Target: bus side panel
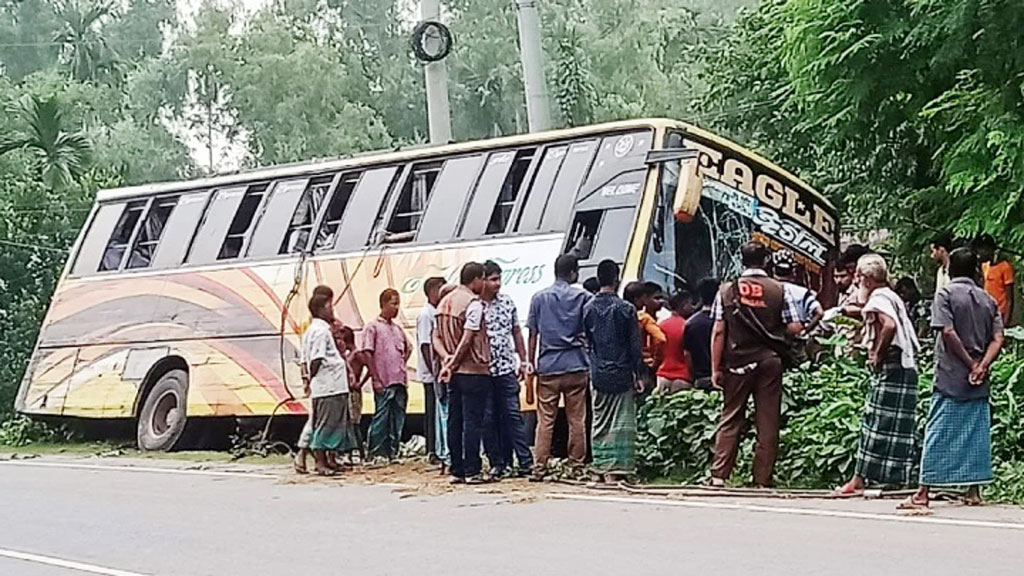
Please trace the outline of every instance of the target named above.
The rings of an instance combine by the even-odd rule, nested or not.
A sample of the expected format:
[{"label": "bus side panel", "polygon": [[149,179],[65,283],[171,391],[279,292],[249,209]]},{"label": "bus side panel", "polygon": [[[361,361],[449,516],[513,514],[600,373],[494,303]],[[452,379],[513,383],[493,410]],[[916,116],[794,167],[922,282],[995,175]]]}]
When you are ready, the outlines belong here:
[{"label": "bus side panel", "polygon": [[79,347],[66,347],[41,351],[37,350],[28,368],[16,401],[16,410],[23,413],[41,415],[61,415],[69,381],[74,372],[79,352]]},{"label": "bus side panel", "polygon": [[[299,361],[300,335],[310,320],[305,306],[314,286],[325,283],[335,289],[338,318],[358,332],[379,313],[379,292],[393,286],[402,294],[402,314],[398,319],[411,343],[415,342],[415,321],[425,302],[421,284],[428,277],[441,276],[453,282],[464,262],[494,259],[504,268],[503,291],[514,299],[520,311],[520,322],[525,324],[531,295],[553,281],[553,263],[563,244],[562,234],[500,242],[422,250],[410,249],[310,262],[293,298],[287,297],[294,286],[295,263],[134,277],[128,276],[88,281],[67,281],[59,291],[42,330],[41,345],[35,360],[39,365],[26,380],[25,412],[101,418],[132,417],[147,368],[166,355],[184,358],[189,367],[188,416],[264,416],[273,413],[305,414],[305,403],[291,400],[302,395]],[[422,385],[410,386],[409,413],[423,413],[424,405]],[[281,377],[281,324],[284,316],[284,359],[286,378]],[[363,390],[365,412],[373,411],[371,388]],[[416,350],[407,365],[411,382],[415,382]],[[56,409],[56,394],[66,389],[63,405]],[[64,342],[79,342],[77,349]]]},{"label": "bus side panel", "polygon": [[[503,273],[502,291],[513,299],[518,309],[520,323],[526,325],[531,295],[554,282],[553,263],[562,250],[564,235],[549,235],[538,238],[525,238],[498,243],[455,246],[381,254],[371,252],[366,256],[314,261],[309,271],[306,284],[310,289],[318,284],[330,285],[335,291],[335,313],[342,322],[356,331],[359,343],[361,328],[378,316],[380,292],[390,287],[399,291],[401,299],[400,314],[396,321],[405,331],[415,350],[406,366],[410,383],[415,383],[419,352],[416,346],[416,321],[426,302],[423,287],[424,280],[433,276],[443,277],[450,283],[458,283],[462,265],[471,261],[493,260],[501,266]],[[409,413],[424,413],[423,387],[417,384],[409,387]],[[372,412],[372,392],[364,391],[364,412]]]}]

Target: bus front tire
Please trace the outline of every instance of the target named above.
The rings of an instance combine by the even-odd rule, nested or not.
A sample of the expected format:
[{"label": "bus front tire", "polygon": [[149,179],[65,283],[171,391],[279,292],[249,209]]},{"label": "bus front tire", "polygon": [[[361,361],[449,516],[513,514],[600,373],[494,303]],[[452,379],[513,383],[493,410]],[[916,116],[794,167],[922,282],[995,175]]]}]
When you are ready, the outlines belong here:
[{"label": "bus front tire", "polygon": [[184,370],[174,369],[163,374],[148,393],[138,417],[137,438],[139,449],[143,451],[169,451],[175,448],[184,433],[186,421],[186,397],[188,377]]}]

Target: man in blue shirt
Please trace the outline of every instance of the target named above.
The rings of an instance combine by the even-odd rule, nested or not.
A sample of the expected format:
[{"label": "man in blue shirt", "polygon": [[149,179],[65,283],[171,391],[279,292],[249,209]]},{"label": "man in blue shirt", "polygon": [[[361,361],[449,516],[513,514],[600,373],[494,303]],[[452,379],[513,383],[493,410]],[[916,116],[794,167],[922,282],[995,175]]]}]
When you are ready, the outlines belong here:
[{"label": "man in blue shirt", "polygon": [[[578,258],[566,253],[555,260],[556,283],[535,294],[531,301],[527,325],[529,332],[529,358],[536,371],[537,427],[535,437],[535,479],[543,479],[551,452],[552,437],[560,400],[563,400],[569,429],[568,451],[570,466],[581,472],[586,455],[586,397],[588,381],[588,370],[583,333],[583,309],[593,296],[573,285],[578,279]],[[527,384],[527,401],[532,402],[534,395],[533,384]]]},{"label": "man in blue shirt", "polygon": [[598,277],[601,287],[599,292],[584,309],[584,325],[590,353],[591,378],[593,389],[593,469],[608,483],[629,477],[636,472],[636,395],[644,389],[641,374],[647,371],[642,360],[641,339],[634,307],[618,296],[619,268],[615,261],[605,260],[598,265]]}]

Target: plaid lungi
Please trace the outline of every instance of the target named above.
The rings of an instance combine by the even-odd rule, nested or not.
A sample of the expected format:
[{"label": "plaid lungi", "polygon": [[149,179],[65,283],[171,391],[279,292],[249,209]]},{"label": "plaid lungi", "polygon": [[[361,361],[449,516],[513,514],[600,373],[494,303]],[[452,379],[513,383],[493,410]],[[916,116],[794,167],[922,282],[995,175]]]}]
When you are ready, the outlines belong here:
[{"label": "plaid lungi", "polygon": [[324,450],[346,452],[356,449],[358,445],[352,424],[348,392],[325,397],[313,397],[312,402],[312,433],[309,443],[309,448],[315,450]]},{"label": "plaid lungi", "polygon": [[862,423],[856,463],[856,474],[872,483],[904,486],[910,484],[915,452],[915,444],[917,389],[917,374],[915,370],[905,368],[898,361],[884,363],[881,371],[872,378],[872,388],[867,399]]},{"label": "plaid lungi", "polygon": [[988,398],[965,401],[958,401],[944,396],[936,391],[933,395],[925,435],[920,484],[930,486],[949,486],[986,484],[993,481],[991,450],[991,411]]},{"label": "plaid lungi", "polygon": [[634,474],[636,467],[636,444],[637,438],[636,395],[633,390],[617,394],[608,394],[592,389],[593,415],[592,448],[593,452],[592,470],[600,474]]}]

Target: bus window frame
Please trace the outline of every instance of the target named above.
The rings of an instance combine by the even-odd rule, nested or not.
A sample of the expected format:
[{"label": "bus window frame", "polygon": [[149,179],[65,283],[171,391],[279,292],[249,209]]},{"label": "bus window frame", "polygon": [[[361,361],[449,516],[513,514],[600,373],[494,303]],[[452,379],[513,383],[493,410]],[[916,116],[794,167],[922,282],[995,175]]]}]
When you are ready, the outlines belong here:
[{"label": "bus window frame", "polygon": [[[441,168],[433,189],[430,194],[414,238],[409,242],[403,244],[426,245],[451,242],[460,238],[458,232],[463,226],[483,173],[490,155],[486,152],[473,153],[453,156],[441,160]],[[472,169],[472,173],[468,179],[459,210],[447,236],[441,237],[425,238],[421,237],[424,225],[435,212],[431,212],[431,201],[436,198],[436,194],[449,167],[449,162],[467,161],[475,160],[476,164]]]},{"label": "bus window frame", "polygon": [[[323,207],[318,213],[314,222],[312,233],[306,248],[306,254],[332,253],[336,251],[339,231],[348,213],[351,202],[365,174],[379,167],[371,166],[337,172],[336,176]],[[338,227],[335,231],[334,245],[329,248],[318,249],[317,242],[327,218],[330,206],[334,201],[346,179],[353,175],[355,176],[351,191],[338,220]]]},{"label": "bus window frame", "polygon": [[[151,196],[148,201],[142,217],[138,223],[125,256],[122,260],[120,270],[122,272],[151,269],[158,249],[163,238],[165,230],[183,195],[178,194]],[[147,265],[136,267],[129,267],[132,257],[139,244],[139,236],[151,216],[154,209],[163,203],[173,199],[173,203],[158,237],[155,241],[151,241],[153,246]]]},{"label": "bus window frame", "polygon": [[[248,251],[251,245],[253,237],[269,201],[279,180],[260,180],[248,184],[227,228],[215,261],[220,262],[236,262],[248,259]],[[224,250],[225,244],[230,236],[231,225],[241,209],[246,197],[250,194],[251,189],[263,185],[260,200],[248,225],[242,236],[242,244],[239,248],[237,256],[231,257],[221,257],[220,253]]]},{"label": "bus window frame", "polygon": [[232,220],[240,207],[246,193],[252,184],[246,181],[231,185],[213,189],[205,207],[201,218],[190,240],[188,249],[183,260],[182,266],[205,266],[216,265],[220,262],[232,262],[227,259],[222,260],[217,257],[219,254],[232,221],[227,222],[223,229],[224,233],[220,238],[215,250],[211,251],[212,257],[201,262],[194,261],[196,242],[204,231],[210,219],[211,211],[224,193],[233,192],[239,192],[240,197],[230,216]]},{"label": "bus window frame", "polygon": [[[309,189],[314,177],[301,176],[293,178],[284,178],[273,180],[269,183],[263,202],[262,211],[258,207],[258,212],[251,225],[251,229],[246,244],[243,248],[243,252],[237,258],[254,261],[273,259],[291,255],[279,253],[280,247],[286,236],[297,207],[303,196]],[[272,243],[269,239],[265,240],[267,246],[274,246],[272,250],[258,254],[252,252],[254,246],[262,246],[262,242],[255,239],[267,221],[267,210],[278,196],[281,187],[302,182],[302,188],[296,195],[284,225],[281,229],[281,237]],[[269,229],[266,233],[273,231]]]},{"label": "bus window frame", "polygon": [[[106,252],[110,238],[128,205],[133,199],[129,199],[99,204],[92,210],[84,232],[81,236],[75,257],[69,272],[70,277],[86,277],[101,274],[107,274],[113,271],[99,271],[99,267]],[[80,261],[86,248],[90,248],[91,235],[96,228],[97,221],[105,208],[120,207],[107,232],[98,252],[97,257],[87,270],[78,270],[80,264],[87,264]]]},{"label": "bus window frame", "polygon": [[165,235],[161,235],[161,243],[157,245],[153,257],[153,262],[149,267],[138,270],[149,270],[170,271],[190,266],[187,260],[195,237],[205,218],[206,213],[215,194],[216,190],[208,188],[197,188],[189,190],[184,190],[177,193],[178,203],[168,220],[169,225],[177,212],[180,214],[179,207],[184,205],[184,200],[201,194],[206,196],[200,200],[202,204],[199,215],[193,224],[191,232],[187,235],[184,248],[175,264],[167,265],[157,265],[158,257],[161,253]]},{"label": "bus window frame", "polygon": [[[339,224],[338,232],[333,246],[321,250],[316,254],[335,254],[361,250],[373,245],[374,236],[377,228],[377,221],[381,216],[381,212],[390,200],[390,196],[400,179],[404,177],[405,165],[397,163],[387,163],[389,164],[370,165],[358,171],[360,175]],[[345,229],[349,219],[353,217],[351,204],[357,197],[360,187],[364,185],[367,176],[378,171],[389,171],[390,175],[385,188],[381,194],[381,202],[378,206],[366,231],[366,237],[358,240],[358,245],[354,242],[347,246],[339,246],[341,238],[341,231]],[[368,214],[363,214],[363,218],[370,218]],[[356,236],[345,240],[356,240]]]},{"label": "bus window frame", "polygon": [[123,217],[130,204],[141,201],[144,202],[139,218],[136,221],[126,244],[117,268],[106,270],[100,270],[107,250],[110,249],[110,241],[117,228],[117,223],[111,231],[111,235],[108,239],[96,269],[92,274],[99,275],[105,275],[118,274],[124,272],[126,262],[134,245],[137,240],[138,233],[146,218],[153,204],[155,197],[152,196],[144,200],[136,199],[129,199],[124,202],[122,212],[120,217]]},{"label": "bus window frame", "polygon": [[[471,241],[515,235],[520,211],[528,194],[523,194],[524,190],[530,190],[533,183],[533,178],[547,145],[541,144],[495,149],[485,153],[486,159],[480,169],[470,195],[463,209],[459,225],[453,239]],[[486,233],[489,222],[500,199],[500,188],[489,207],[483,223],[478,230],[467,231],[466,227],[478,199],[477,195],[492,158],[498,154],[511,154],[512,158],[507,169],[503,175],[501,181],[502,186],[514,167],[515,160],[523,150],[533,150],[529,165],[518,190],[505,229],[501,232],[490,234]]]},{"label": "bus window frame", "polygon": [[[318,236],[322,220],[325,216],[345,173],[346,172],[334,172],[322,205],[315,213],[314,213],[306,243],[298,253],[286,252],[277,254],[279,258],[288,257],[294,257],[303,254],[308,254],[312,253],[315,247],[316,237]],[[330,175],[330,173],[310,176],[307,182],[307,190],[311,190],[314,180]],[[293,228],[290,221],[285,230],[285,236],[282,241],[286,240],[288,232]],[[344,209],[341,216],[344,216]],[[292,217],[294,219],[294,209]],[[299,207],[296,205],[295,210]]]}]

